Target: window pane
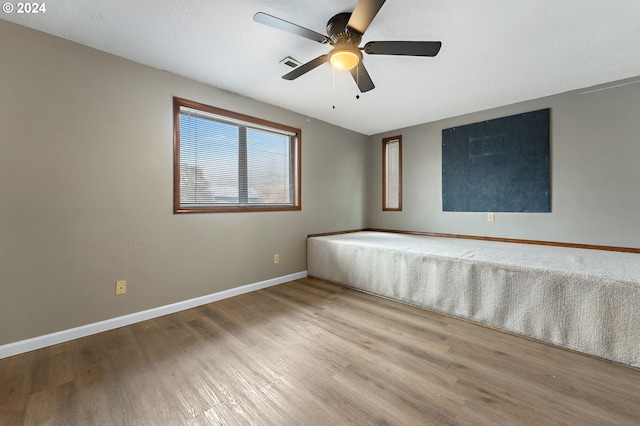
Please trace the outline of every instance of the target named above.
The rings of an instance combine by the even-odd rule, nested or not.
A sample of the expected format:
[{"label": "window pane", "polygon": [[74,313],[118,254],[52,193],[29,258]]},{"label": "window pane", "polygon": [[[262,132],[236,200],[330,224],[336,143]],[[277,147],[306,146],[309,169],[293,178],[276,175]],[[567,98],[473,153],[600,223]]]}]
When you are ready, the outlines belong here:
[{"label": "window pane", "polygon": [[401,135],[396,137],[383,139],[383,210],[402,210],[402,147]]},{"label": "window pane", "polygon": [[399,196],[399,162],[398,164],[399,156],[399,145],[398,141],[392,141],[387,144],[387,208],[398,208]]},{"label": "window pane", "polygon": [[291,164],[290,137],[286,135],[277,134],[250,128],[247,132],[247,170],[249,203],[287,204],[292,202],[291,174],[292,170]]},{"label": "window pane", "polygon": [[239,195],[238,188],[238,126],[217,122],[206,117],[190,113],[182,113],[180,121],[181,128],[180,159],[180,185],[181,203],[189,205],[206,205],[214,203],[237,203]]}]

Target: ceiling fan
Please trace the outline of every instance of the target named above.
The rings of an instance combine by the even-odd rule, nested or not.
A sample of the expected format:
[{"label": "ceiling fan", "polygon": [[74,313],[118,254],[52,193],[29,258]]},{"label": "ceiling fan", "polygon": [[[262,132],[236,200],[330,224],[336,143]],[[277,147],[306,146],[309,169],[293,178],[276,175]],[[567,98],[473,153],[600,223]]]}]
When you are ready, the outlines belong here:
[{"label": "ceiling fan", "polygon": [[363,63],[362,51],[368,54],[416,56],[423,56],[432,57],[437,55],[442,45],[441,41],[369,41],[363,47],[359,47],[363,35],[386,0],[359,0],[351,13],[340,13],[332,17],[327,24],[327,36],[265,13],[259,12],[254,15],[254,21],[324,44],[329,44],[333,47],[329,53],[320,56],[296,68],[281,78],[288,80],[294,80],[328,61],[335,69],[350,71],[360,91],[365,92],[372,90],[375,86]]}]

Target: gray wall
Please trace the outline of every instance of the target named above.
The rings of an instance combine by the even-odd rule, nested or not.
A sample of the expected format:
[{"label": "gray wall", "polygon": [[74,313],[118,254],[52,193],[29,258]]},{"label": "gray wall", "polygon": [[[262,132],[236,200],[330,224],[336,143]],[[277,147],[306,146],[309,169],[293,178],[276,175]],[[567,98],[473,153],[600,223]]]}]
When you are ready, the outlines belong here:
[{"label": "gray wall", "polygon": [[[1,131],[0,184],[0,345],[306,270],[305,238],[308,233],[364,227],[367,145],[365,136],[245,98],[0,20],[0,127]],[[172,99],[173,95],[302,128],[302,212],[280,212],[172,215]],[[127,279],[128,294],[115,297],[115,280]],[[280,253],[280,265],[271,263],[274,253]]]},{"label": "gray wall", "polygon": [[[367,225],[371,227],[501,237],[636,247],[640,247],[640,168],[638,164],[640,156],[640,84],[634,79],[594,88],[603,90],[572,92],[389,132],[370,137]],[[496,213],[494,222],[488,222],[486,213],[443,212],[441,197],[441,133],[442,129],[539,109],[551,107],[551,186],[552,198],[551,213]],[[403,212],[382,212],[381,197],[381,138],[399,134],[403,136]]]}]

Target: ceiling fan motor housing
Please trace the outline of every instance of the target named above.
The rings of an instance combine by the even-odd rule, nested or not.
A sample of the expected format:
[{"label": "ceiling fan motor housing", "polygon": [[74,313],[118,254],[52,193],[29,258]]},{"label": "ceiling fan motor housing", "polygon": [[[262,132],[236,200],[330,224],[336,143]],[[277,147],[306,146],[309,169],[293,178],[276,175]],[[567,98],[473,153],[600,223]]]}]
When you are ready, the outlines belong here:
[{"label": "ceiling fan motor housing", "polygon": [[327,33],[331,40],[331,45],[337,45],[348,44],[357,47],[361,41],[362,35],[355,31],[348,31],[347,25],[352,14],[353,13],[345,12],[346,13],[341,13],[334,16],[327,22]]}]

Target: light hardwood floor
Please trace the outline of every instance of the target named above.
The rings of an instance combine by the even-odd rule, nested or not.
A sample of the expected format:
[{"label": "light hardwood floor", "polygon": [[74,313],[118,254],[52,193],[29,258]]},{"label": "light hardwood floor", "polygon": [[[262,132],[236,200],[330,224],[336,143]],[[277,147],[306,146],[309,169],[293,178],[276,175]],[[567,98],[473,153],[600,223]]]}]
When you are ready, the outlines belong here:
[{"label": "light hardwood floor", "polygon": [[70,425],[182,425],[228,424],[321,425],[362,424],[437,425],[537,424],[608,425],[640,425],[640,371],[567,351],[310,278],[300,280],[59,345],[0,360],[0,423],[4,425],[39,424]]}]

